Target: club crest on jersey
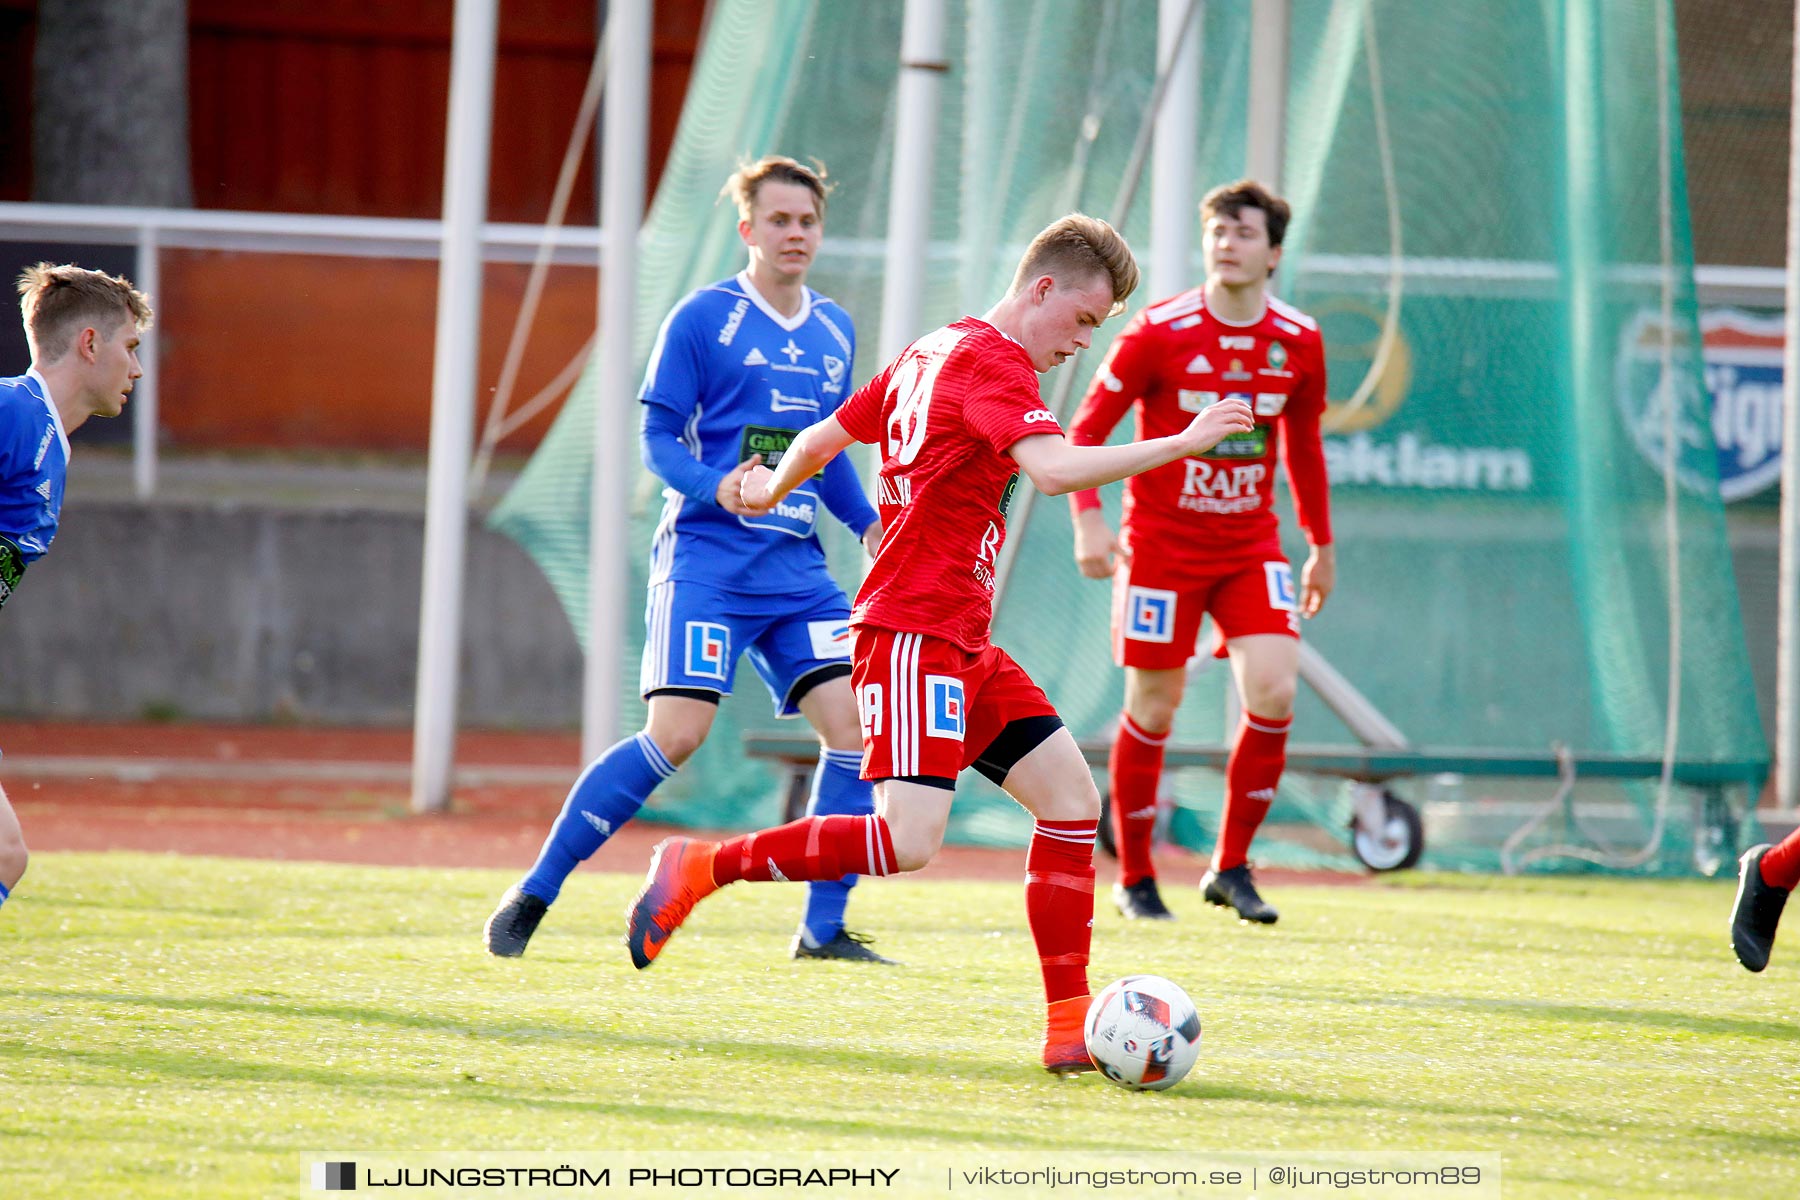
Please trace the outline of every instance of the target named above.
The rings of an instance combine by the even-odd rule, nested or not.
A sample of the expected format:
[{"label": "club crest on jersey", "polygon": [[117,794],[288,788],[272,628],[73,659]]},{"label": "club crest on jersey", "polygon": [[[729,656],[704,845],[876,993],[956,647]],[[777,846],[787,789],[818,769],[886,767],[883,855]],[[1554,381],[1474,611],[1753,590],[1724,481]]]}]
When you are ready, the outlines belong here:
[{"label": "club crest on jersey", "polygon": [[793,396],[782,393],[778,388],[771,388],[770,408],[772,412],[805,411],[815,413],[819,412],[819,401],[811,396]]},{"label": "club crest on jersey", "polygon": [[724,681],[729,652],[730,631],[727,626],[709,622],[691,621],[686,623],[686,675]]},{"label": "club crest on jersey", "polygon": [[1177,593],[1171,590],[1147,588],[1134,585],[1128,589],[1126,600],[1125,625],[1127,638],[1135,641],[1166,644],[1173,640],[1175,610]]},{"label": "club crest on jersey", "polygon": [[1285,369],[1289,356],[1284,344],[1278,341],[1271,341],[1267,349],[1266,356],[1267,367],[1273,371],[1281,371]]},{"label": "club crest on jersey", "polygon": [[769,361],[759,347],[753,346],[742,361],[743,366],[757,366],[768,365]]},{"label": "club crest on jersey", "polygon": [[926,675],[925,680],[928,718],[926,736],[962,741],[965,729],[964,690],[960,680],[952,676]]},{"label": "club crest on jersey", "polygon": [[1188,362],[1185,369],[1188,374],[1212,374],[1214,370],[1206,355],[1202,353],[1197,355]]},{"label": "club crest on jersey", "polygon": [[823,359],[823,363],[828,381],[823,386],[825,391],[832,394],[837,394],[841,392],[847,364],[845,360],[827,354]]},{"label": "club crest on jersey", "polygon": [[847,659],[851,657],[851,642],[849,626],[845,620],[820,620],[807,622],[807,626],[814,658],[820,659]]}]

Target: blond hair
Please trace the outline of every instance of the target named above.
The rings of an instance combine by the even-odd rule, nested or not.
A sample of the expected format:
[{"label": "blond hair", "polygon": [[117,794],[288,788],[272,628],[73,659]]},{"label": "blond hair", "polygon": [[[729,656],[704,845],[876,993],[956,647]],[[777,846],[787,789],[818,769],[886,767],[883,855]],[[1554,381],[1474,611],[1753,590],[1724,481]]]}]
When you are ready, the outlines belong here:
[{"label": "blond hair", "polygon": [[154,317],[147,297],[124,278],[70,264],[38,263],[22,271],[17,280],[22,318],[35,362],[52,365],[67,353],[82,328],[96,328],[109,342],[123,322],[130,321],[139,332],[149,327]]},{"label": "blond hair", "polygon": [[1108,315],[1118,315],[1141,278],[1133,253],[1121,235],[1104,220],[1081,213],[1072,213],[1049,225],[1032,240],[1020,262],[1008,295],[1018,294],[1035,278],[1048,274],[1065,286],[1075,285],[1101,274],[1109,280],[1114,303]]},{"label": "blond hair", "polygon": [[770,155],[753,162],[741,162],[738,168],[727,180],[719,195],[731,197],[742,220],[751,221],[755,200],[761,187],[765,182],[791,183],[807,188],[815,198],[818,217],[823,220],[831,186],[827,184],[824,164],[815,159],[809,167],[788,156]]}]

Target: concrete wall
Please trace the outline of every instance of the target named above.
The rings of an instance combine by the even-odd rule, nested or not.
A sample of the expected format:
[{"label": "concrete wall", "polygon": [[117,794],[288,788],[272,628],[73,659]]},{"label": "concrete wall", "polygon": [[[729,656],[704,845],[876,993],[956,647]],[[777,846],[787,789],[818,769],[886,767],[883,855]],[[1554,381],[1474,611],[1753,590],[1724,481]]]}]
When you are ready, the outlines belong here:
[{"label": "concrete wall", "polygon": [[[0,715],[136,719],[142,717],[408,725],[413,713],[424,519],[416,512],[259,506],[227,501],[141,505],[120,499],[69,503],[52,553],[34,565],[0,617]],[[572,727],[579,723],[581,657],[574,636],[543,575],[515,544],[470,522],[460,722],[480,727]]]}]

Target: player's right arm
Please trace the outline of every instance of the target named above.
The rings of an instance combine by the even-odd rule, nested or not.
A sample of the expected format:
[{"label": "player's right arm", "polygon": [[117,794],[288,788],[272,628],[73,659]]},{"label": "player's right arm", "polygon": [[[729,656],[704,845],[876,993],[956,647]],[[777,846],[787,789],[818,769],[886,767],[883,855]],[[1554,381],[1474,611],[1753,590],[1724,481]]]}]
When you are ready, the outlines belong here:
[{"label": "player's right arm", "polygon": [[691,296],[676,307],[664,321],[651,354],[639,395],[642,404],[641,455],[644,466],[677,492],[700,503],[713,504],[739,514],[739,479],[761,459],[757,455],[727,471],[707,464],[692,445],[693,433],[689,427],[707,388],[703,319]]},{"label": "player's right arm", "polygon": [[769,511],[803,481],[816,474],[855,440],[835,416],[829,416],[800,432],[782,455],[777,469],[773,472],[754,461],[746,464],[740,483],[739,501],[750,515],[760,515]]},{"label": "player's right arm", "polygon": [[1230,434],[1253,429],[1254,419],[1249,405],[1239,398],[1227,398],[1203,410],[1178,434],[1120,445],[1098,446],[1076,446],[1061,434],[1036,434],[1014,443],[1008,452],[1037,488],[1046,495],[1059,495],[1112,482],[1185,458],[1205,453]]},{"label": "player's right arm", "polygon": [[830,415],[803,430],[785,451],[775,472],[759,466],[751,467],[741,482],[740,500],[753,515],[767,512],[794,488],[855,442],[873,443],[880,436],[881,407],[896,363],[890,363]]},{"label": "player's right arm", "polygon": [[[1079,446],[1102,446],[1133,403],[1153,382],[1150,328],[1141,312],[1117,337],[1094,375],[1068,430],[1068,441]],[[1074,527],[1074,554],[1079,571],[1088,578],[1103,579],[1113,575],[1117,542],[1102,510],[1098,491],[1089,487],[1072,493],[1071,514]]]}]

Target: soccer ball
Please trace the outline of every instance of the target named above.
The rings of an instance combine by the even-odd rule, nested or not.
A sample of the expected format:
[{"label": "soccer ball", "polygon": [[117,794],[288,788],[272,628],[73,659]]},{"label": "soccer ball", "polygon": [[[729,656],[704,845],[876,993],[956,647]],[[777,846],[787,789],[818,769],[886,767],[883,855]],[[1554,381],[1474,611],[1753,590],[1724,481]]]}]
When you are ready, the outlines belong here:
[{"label": "soccer ball", "polygon": [[1178,985],[1158,976],[1138,975],[1125,977],[1103,989],[1093,1000],[1084,1023],[1085,1047],[1094,1062],[1110,1081],[1134,1090],[1161,1090],[1174,1086],[1189,1072],[1198,1057],[1202,1024],[1192,1001]]}]

